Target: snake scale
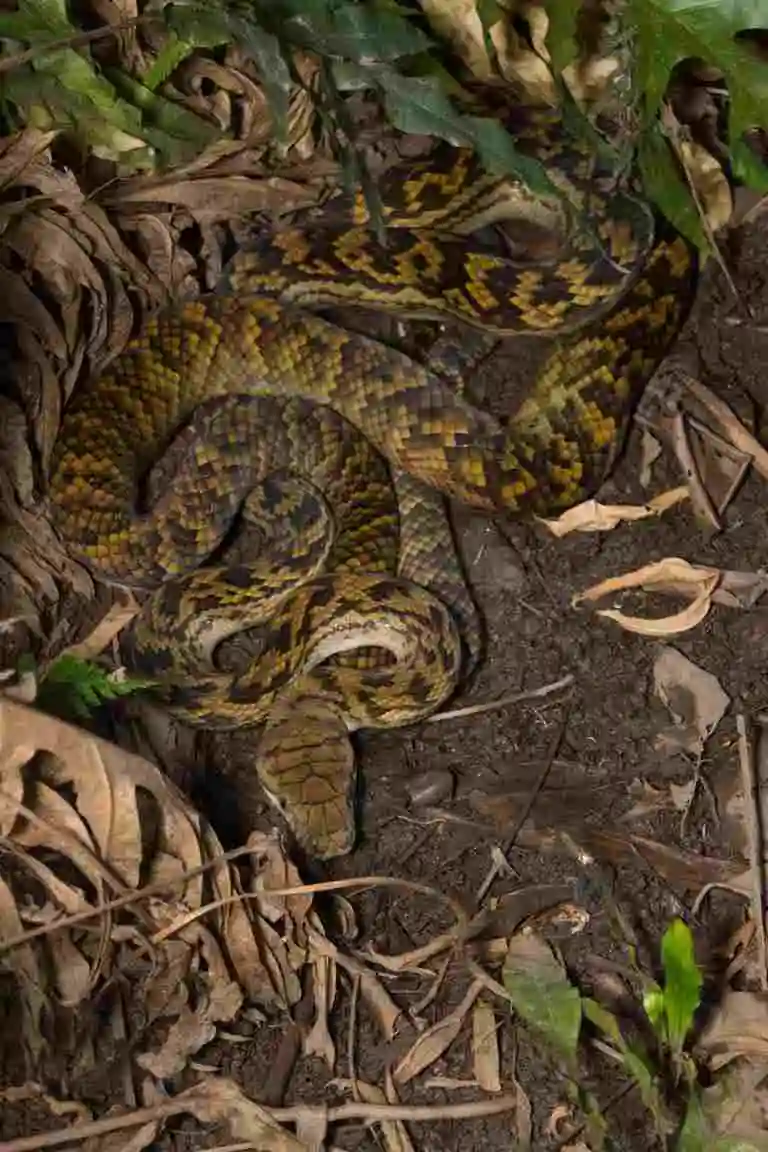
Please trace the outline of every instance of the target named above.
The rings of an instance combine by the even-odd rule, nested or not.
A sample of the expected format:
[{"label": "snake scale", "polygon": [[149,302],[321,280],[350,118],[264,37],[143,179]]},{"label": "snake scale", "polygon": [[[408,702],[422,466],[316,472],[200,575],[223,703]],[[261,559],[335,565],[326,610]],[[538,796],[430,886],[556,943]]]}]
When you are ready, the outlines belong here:
[{"label": "snake scale", "polygon": [[[331,201],[331,210],[253,237],[233,258],[216,293],[172,307],[150,321],[105,373],[79,387],[63,418],[48,490],[52,520],[66,544],[103,578],[152,591],[121,647],[128,668],[157,680],[172,713],[196,725],[230,727],[266,723],[256,755],[259,778],[309,854],[323,858],[349,851],[354,839],[352,730],[409,724],[427,716],[451,695],[479,648],[478,620],[457,559],[443,502],[445,496],[489,513],[551,513],[581,500],[600,483],[621,444],[635,401],[681,327],[694,292],[695,258],[687,242],[639,201],[614,187],[608,173],[565,133],[559,114],[547,109],[518,134],[518,147],[544,161],[575,220],[564,248],[547,262],[515,262],[499,240],[499,221],[532,212],[519,183],[484,171],[472,150],[438,146],[428,159],[398,167],[381,180],[386,242],[379,241],[359,197]],[[505,423],[473,405],[452,382],[387,345],[333,325],[316,311],[339,302],[364,304],[400,314],[459,320],[489,335],[572,333],[549,356],[521,406]],[[255,628],[259,652],[243,673],[223,671],[215,655],[222,639]],[[242,528],[258,537],[258,553],[243,561],[233,541]]]}]

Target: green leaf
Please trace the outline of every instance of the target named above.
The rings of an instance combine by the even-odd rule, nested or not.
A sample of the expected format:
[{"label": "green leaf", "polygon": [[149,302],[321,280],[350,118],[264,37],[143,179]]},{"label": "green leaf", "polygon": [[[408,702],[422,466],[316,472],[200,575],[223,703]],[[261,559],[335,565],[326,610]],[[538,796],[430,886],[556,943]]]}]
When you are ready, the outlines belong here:
[{"label": "green leaf", "polygon": [[432,45],[430,39],[394,8],[385,4],[331,3],[327,0],[273,0],[267,15],[271,26],[286,40],[324,55],[344,58],[363,64],[394,60],[424,51]]},{"label": "green leaf", "polygon": [[662,940],[661,953],[665,978],[664,993],[664,1005],[668,1031],[668,1040],[673,1053],[680,1052],[693,1022],[694,1015],[700,1003],[700,996],[703,978],[695,959],[693,937],[687,925],[679,918],[673,921],[666,931]]},{"label": "green leaf", "polygon": [[123,680],[116,680],[98,664],[65,654],[53,663],[40,683],[37,702],[41,708],[63,718],[89,719],[94,710],[108,701],[155,687],[154,681],[130,677]]},{"label": "green leaf", "polygon": [[581,1002],[583,1016],[599,1029],[620,1049],[624,1049],[625,1045],[616,1017],[608,1010],[591,998],[583,997]]},{"label": "green leaf", "polygon": [[570,1065],[575,1056],[582,1018],[581,998],[578,990],[569,981],[563,967],[545,941],[532,934],[513,936],[503,967],[502,980],[516,1013],[541,1035],[551,1048]]},{"label": "green leaf", "polygon": [[634,1046],[627,1046],[623,1054],[623,1062],[627,1071],[638,1086],[643,1103],[653,1116],[658,1130],[662,1132],[671,1127],[660,1089],[658,1078],[654,1068],[647,1056]]},{"label": "green leaf", "polygon": [[651,985],[645,992],[643,996],[643,1007],[657,1035],[663,1040],[665,1039],[665,1009],[663,989],[656,985]]},{"label": "green leaf", "polygon": [[627,14],[636,35],[638,79],[644,93],[648,123],[657,115],[672,70],[679,61],[693,56],[722,69],[729,92],[729,133],[734,143],[747,129],[768,126],[768,69],[749,44],[735,39],[737,33],[755,27],[765,27],[767,22],[763,0],[629,0]]},{"label": "green leaf", "polygon": [[645,195],[655,203],[673,226],[703,253],[709,252],[711,247],[695,202],[670,146],[659,125],[654,123],[648,126],[640,138],[638,156]]},{"label": "green leaf", "polygon": [[196,47],[194,42],[179,38],[175,33],[171,33],[168,40],[143,76],[143,82],[146,88],[153,91],[166,81],[183,60],[192,54]]},{"label": "green leaf", "polygon": [[737,140],[732,146],[731,151],[734,175],[738,179],[762,193],[768,192],[768,165],[760,160],[753,150],[743,140]]},{"label": "green leaf", "polygon": [[551,57],[552,66],[556,73],[560,73],[578,57],[578,50],[576,38],[578,17],[582,6],[581,0],[545,0],[545,8],[550,21],[546,41]]}]

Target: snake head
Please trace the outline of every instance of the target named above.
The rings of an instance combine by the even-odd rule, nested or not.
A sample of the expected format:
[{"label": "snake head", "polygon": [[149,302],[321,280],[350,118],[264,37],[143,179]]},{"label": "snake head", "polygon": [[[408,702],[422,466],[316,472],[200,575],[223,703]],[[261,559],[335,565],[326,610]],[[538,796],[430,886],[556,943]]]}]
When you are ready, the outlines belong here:
[{"label": "snake head", "polygon": [[346,724],[336,706],[317,697],[304,697],[290,693],[289,697],[277,700],[262,735],[257,754],[256,766],[259,779],[270,801],[282,814],[301,847],[310,859],[325,860],[348,854],[352,849],[356,838],[353,799],[356,772],[355,759]]}]

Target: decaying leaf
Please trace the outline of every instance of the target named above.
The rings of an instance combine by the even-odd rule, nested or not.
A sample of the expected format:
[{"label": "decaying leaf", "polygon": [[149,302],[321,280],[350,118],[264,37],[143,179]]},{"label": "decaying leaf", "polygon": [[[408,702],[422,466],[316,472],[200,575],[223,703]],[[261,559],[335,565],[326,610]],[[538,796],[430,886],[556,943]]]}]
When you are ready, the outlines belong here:
[{"label": "decaying leaf", "polygon": [[675,648],[664,646],[659,652],[654,662],[654,683],[656,692],[672,714],[675,726],[674,730],[661,735],[665,746],[675,746],[700,756],[707,741],[714,731],[728,708],[730,700],[715,676],[696,665]]},{"label": "decaying leaf", "polygon": [[581,1000],[578,990],[569,982],[562,963],[543,939],[532,932],[525,931],[512,937],[503,967],[502,980],[515,1012],[542,1036],[551,1048],[569,1063],[573,1059],[581,1026]]},{"label": "decaying leaf", "polygon": [[718,1070],[741,1056],[765,1065],[768,1073],[768,994],[745,991],[736,991],[728,989],[723,996],[716,1010],[699,1037],[697,1048],[713,1069]]},{"label": "decaying leaf", "polygon": [[66,655],[85,660],[91,660],[102,652],[139,611],[139,605],[130,591],[126,589],[120,592],[116,601],[88,636],[77,644],[71,645],[59,653],[59,657]]},{"label": "decaying leaf", "polygon": [[406,1054],[398,1063],[393,1072],[394,1083],[399,1086],[408,1082],[434,1063],[450,1046],[456,1038],[473,1006],[484,987],[484,983],[477,979],[472,984],[457,1008],[421,1034]]},{"label": "decaying leaf", "polygon": [[[547,65],[548,55],[545,41],[549,20],[544,8],[531,4],[515,6],[515,12],[528,21],[534,50],[515,32],[506,3],[496,5],[493,15],[489,19],[481,9],[488,7],[477,0],[420,0],[421,6],[436,32],[447,41],[472,74],[479,80],[490,80],[499,73],[507,80],[520,84],[531,97],[547,102],[555,101],[554,77]],[[486,33],[493,46],[495,61],[491,61],[486,44]]]},{"label": "decaying leaf", "polygon": [[500,1077],[500,1061],[495,1018],[491,1004],[485,999],[480,999],[474,1005],[472,1015],[472,1053],[475,1078],[482,1089],[488,1092],[500,1092],[502,1088]]},{"label": "decaying leaf", "polygon": [[[308,1145],[281,1126],[262,1108],[247,1097],[233,1081],[222,1078],[210,1078],[177,1098],[182,1106],[178,1110],[188,1112],[202,1123],[225,1124],[234,1140],[251,1143],[253,1147],[266,1152],[310,1152]],[[306,1107],[307,1117],[312,1114],[313,1109]]]},{"label": "decaying leaf", "polygon": [[690,564],[680,558],[667,558],[623,575],[609,578],[572,597],[572,607],[584,601],[593,602],[609,594],[639,588],[677,592],[690,598],[691,602],[684,610],[667,617],[654,619],[629,616],[613,608],[599,610],[598,615],[614,621],[626,630],[647,637],[669,637],[693,629],[701,623],[710,610],[714,594],[722,578],[720,570]]},{"label": "decaying leaf", "polygon": [[[244,987],[273,1004],[277,996],[262,962],[257,935],[261,922],[245,903],[228,900],[236,882],[215,834],[153,765],[79,729],[7,699],[0,699],[0,825],[15,866],[0,882],[0,914],[5,962],[17,974],[27,1028],[24,1038],[33,1057],[40,1043],[35,1033],[47,994],[76,1009],[118,971],[131,974],[146,1010],[146,1029],[163,1020],[171,1024],[164,1043],[145,1060],[161,1078],[180,1071],[191,1053],[213,1037],[217,1022],[231,1019],[243,1001],[243,988],[232,979],[231,969],[244,973]],[[14,887],[25,873],[35,879],[39,899],[32,901],[28,884],[17,897]],[[161,887],[144,896],[139,888],[140,879]],[[141,1034],[129,1038],[141,1061]],[[194,1002],[186,998],[188,980],[194,980]],[[46,948],[46,964],[38,964],[39,947]],[[80,917],[70,932],[66,916]],[[224,900],[205,908],[212,894]],[[119,897],[120,908],[103,907]]]},{"label": "decaying leaf", "polygon": [[611,531],[621,523],[635,521],[661,515],[666,511],[689,498],[688,488],[682,486],[663,493],[642,505],[606,505],[591,499],[575,506],[554,519],[541,520],[555,537],[561,538],[575,531],[584,532]]}]

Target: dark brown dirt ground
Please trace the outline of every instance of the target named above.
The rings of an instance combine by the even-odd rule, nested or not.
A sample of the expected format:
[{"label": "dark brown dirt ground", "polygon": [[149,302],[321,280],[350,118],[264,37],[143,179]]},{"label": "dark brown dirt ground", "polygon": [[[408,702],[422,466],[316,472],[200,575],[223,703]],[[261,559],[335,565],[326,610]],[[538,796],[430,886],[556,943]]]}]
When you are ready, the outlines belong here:
[{"label": "dark brown dirt ground", "polygon": [[[544,886],[560,885],[560,898],[587,912],[583,932],[545,924],[544,932],[559,945],[571,974],[589,990],[610,961],[626,962],[626,949],[606,909],[610,893],[638,937],[640,959],[653,971],[663,928],[675,914],[688,915],[693,898],[707,875],[682,884],[644,864],[604,859],[602,870],[583,866],[562,845],[543,852],[541,829],[586,828],[626,839],[630,832],[704,856],[725,857],[734,852],[733,832],[706,788],[700,789],[683,831],[677,811],[626,824],[620,819],[633,803],[630,789],[637,779],[662,787],[690,780],[693,765],[682,757],[664,759],[653,740],[669,717],[653,696],[652,668],[656,646],[587,611],[570,608],[571,594],[605,577],[669,555],[722,567],[756,571],[766,565],[765,487],[758,477],[751,477],[726,515],[724,531],[708,539],[685,505],[656,521],[624,526],[611,533],[554,540],[541,527],[496,526],[462,515],[457,520],[468,569],[487,622],[489,653],[468,698],[478,702],[574,676],[570,690],[471,717],[360,740],[363,792],[361,843],[353,856],[312,874],[312,878],[382,874],[427,882],[471,905],[491,862],[491,848],[509,837],[559,737],[550,772],[509,855],[510,873],[495,882],[493,896],[523,892],[532,907],[548,903]],[[746,396],[759,418],[768,400],[768,213],[734,237],[728,254],[739,296],[734,299],[721,272],[707,269],[695,313],[680,344],[706,384],[742,412]],[[759,606],[749,613],[715,609],[698,629],[673,641],[679,650],[717,676],[733,703],[702,766],[717,795],[736,769],[733,714],[768,710],[768,608]],[[237,809],[248,823],[272,823],[249,768],[254,738],[248,734],[222,742],[204,739],[188,783],[227,844],[239,838],[231,814]],[[496,1007],[504,1078],[516,1074],[533,1107],[535,1150],[556,1147],[544,1130],[553,1109],[566,1099],[564,1082],[536,1044],[499,1003]],[[443,911],[426,899],[406,893],[393,897],[370,894],[353,899],[364,941],[391,953],[423,943],[446,925]],[[610,1105],[626,1083],[609,1062],[592,1052],[584,1062],[585,1081],[606,1108],[617,1150],[658,1148],[638,1097],[631,1091]],[[258,1100],[283,1034],[280,1021],[237,1047],[220,1040],[199,1055],[201,1061],[233,1075]],[[513,1121],[505,1117],[484,1121],[411,1126],[414,1143],[423,1152],[476,1148],[505,1152],[513,1145]],[[733,896],[704,901],[701,917],[691,919],[705,965],[745,915],[744,903]],[[359,1012],[356,1057],[359,1075],[378,1083],[392,1051],[382,1046],[362,1006]],[[637,431],[620,466],[600,497],[608,501],[644,499],[638,483],[639,437]],[[436,800],[437,814],[411,803],[408,788],[426,771],[450,772],[456,794]],[[495,396],[521,375],[520,348],[503,348],[484,369],[483,385]],[[285,1101],[323,1100],[328,1072],[306,1060],[296,1067]],[[442,994],[425,1014],[430,1021],[444,1015],[463,995],[469,979],[457,959],[447,974]],[[434,1074],[471,1077],[469,1041],[463,1032]],[[339,1076],[347,1076],[348,987],[342,984],[334,1029],[340,1054]],[[374,1135],[358,1126],[335,1133],[336,1146],[368,1152],[380,1147]],[[175,1128],[162,1142],[180,1149],[202,1144],[192,1124]],[[409,1100],[457,1102],[473,1093],[415,1090],[402,1094]],[[402,976],[389,989],[405,1005],[424,989]],[[655,468],[654,491],[681,481],[670,464]]]}]

